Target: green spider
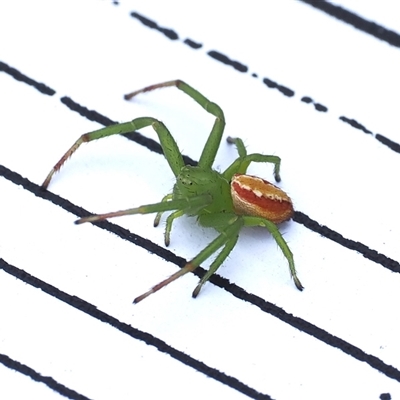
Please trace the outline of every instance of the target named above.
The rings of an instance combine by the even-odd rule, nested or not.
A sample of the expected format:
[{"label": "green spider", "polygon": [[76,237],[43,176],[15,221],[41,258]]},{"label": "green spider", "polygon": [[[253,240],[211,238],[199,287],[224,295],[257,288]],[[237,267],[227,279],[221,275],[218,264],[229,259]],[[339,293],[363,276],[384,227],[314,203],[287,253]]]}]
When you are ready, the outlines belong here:
[{"label": "green spider", "polygon": [[151,125],[158,136],[166,159],[176,179],[172,193],[168,194],[158,203],[145,205],[135,208],[82,218],[75,223],[96,222],[113,217],[134,214],[157,213],[153,226],[159,225],[162,214],[166,211],[173,211],[166,219],[166,227],[164,236],[165,246],[169,245],[172,226],[175,219],[184,215],[195,216],[202,226],[213,228],[220,234],[196,256],[181,269],[140,296],[134,299],[135,304],[187,273],[194,270],[202,263],[221,249],[209,268],[192,293],[194,299],[198,295],[203,285],[218,269],[236,245],[239,233],[243,226],[260,226],[266,228],[272,235],[288,261],[291,275],[297,288],[302,291],[303,287],[297,276],[292,253],[276,225],[291,218],[294,212],[292,202],[285,192],[263,179],[245,174],[249,165],[253,162],[274,164],[274,178],[279,182],[280,158],[272,155],[248,154],[241,139],[228,137],[227,142],[236,145],[239,156],[222,174],[212,168],[222,137],[225,125],[224,114],[220,107],[206,98],[200,93],[181,80],[175,80],[149,86],[124,96],[128,100],[141,93],[164,87],[174,86],[181,90],[216,118],[212,129],[201,155],[197,166],[185,165],[182,156],[174,139],[163,123],[151,117],[141,117],[128,122],[114,125],[82,135],[62,157],[49,173],[42,185],[45,190],[54,175],[81,144],[113,135],[131,132]]}]

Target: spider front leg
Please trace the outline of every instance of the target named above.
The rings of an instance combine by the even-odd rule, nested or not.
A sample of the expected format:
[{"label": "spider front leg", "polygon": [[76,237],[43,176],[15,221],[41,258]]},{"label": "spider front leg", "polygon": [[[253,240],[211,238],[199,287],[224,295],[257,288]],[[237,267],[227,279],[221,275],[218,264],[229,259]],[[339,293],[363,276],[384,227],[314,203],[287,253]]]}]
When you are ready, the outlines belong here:
[{"label": "spider front leg", "polygon": [[128,122],[114,125],[91,132],[82,135],[61,158],[49,173],[42,185],[43,190],[47,188],[55,172],[59,171],[61,167],[72,154],[84,143],[114,135],[119,135],[131,132],[149,126],[153,127],[159,138],[162,149],[169,165],[175,176],[177,176],[184,165],[184,161],[177,145],[174,139],[166,127],[162,122],[150,117],[141,117]]},{"label": "spider front leg", "polygon": [[[172,224],[175,219],[185,214],[184,213],[183,211],[179,210],[169,215],[166,222],[166,226],[164,236],[164,242],[166,246],[169,246],[170,242],[170,235],[172,227]],[[163,212],[158,212],[154,220],[153,226],[156,227],[159,225]],[[169,201],[173,199],[173,193],[167,195],[162,199],[162,203],[163,202]]]},{"label": "spider front leg", "polygon": [[172,226],[172,224],[175,219],[180,217],[184,215],[184,211],[182,210],[178,210],[168,216],[166,220],[166,224],[164,236],[164,242],[167,247],[170,245],[170,237]]},{"label": "spider front leg", "polygon": [[[156,227],[159,225],[163,212],[158,212],[154,220],[153,226]],[[164,198],[160,201],[164,202],[169,201],[173,199],[173,194],[171,193],[163,197]]]},{"label": "spider front leg", "polygon": [[274,176],[276,181],[280,183],[280,167],[281,161],[280,157],[272,155],[265,155],[257,153],[250,154],[248,155],[245,147],[242,140],[240,138],[236,138],[228,137],[227,139],[228,143],[237,145],[236,146],[239,154],[239,158],[234,161],[225,171],[222,175],[229,181],[231,180],[234,174],[245,174],[247,171],[247,169],[251,162],[266,163],[270,163],[274,164]]},{"label": "spider front leg", "polygon": [[199,104],[205,110],[216,117],[212,130],[204,147],[197,166],[207,169],[212,167],[221,141],[225,125],[225,118],[222,109],[217,104],[210,101],[204,96],[202,94],[186,83],[180,80],[174,80],[152,85],[125,95],[124,98],[128,100],[139,94],[161,88],[175,86],[186,94]]}]

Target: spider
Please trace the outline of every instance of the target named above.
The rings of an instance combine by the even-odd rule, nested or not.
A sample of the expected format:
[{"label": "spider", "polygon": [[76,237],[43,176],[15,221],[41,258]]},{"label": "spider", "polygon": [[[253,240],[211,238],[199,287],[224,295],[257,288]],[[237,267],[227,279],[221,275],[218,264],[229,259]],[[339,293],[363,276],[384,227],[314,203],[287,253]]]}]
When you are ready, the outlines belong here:
[{"label": "spider", "polygon": [[213,127],[202,152],[197,166],[185,165],[180,151],[172,135],[163,123],[151,117],[140,117],[129,122],[117,124],[82,135],[62,157],[49,173],[42,185],[43,190],[47,188],[53,176],[81,144],[113,135],[126,133],[150,126],[154,129],[158,136],[165,157],[176,179],[172,192],[164,197],[160,202],[120,211],[86,217],[76,220],[76,224],[101,221],[113,217],[135,214],[157,213],[153,225],[158,226],[163,213],[167,211],[174,211],[167,216],[164,237],[165,246],[169,245],[172,226],[175,219],[184,215],[196,217],[201,226],[215,228],[219,235],[176,273],[154,286],[150,290],[135,298],[133,302],[137,303],[185,274],[194,270],[215,253],[220,250],[207,271],[192,293],[192,297],[196,298],[202,287],[223,263],[236,245],[240,230],[244,227],[260,226],[266,228],[271,234],[287,259],[291,275],[297,288],[303,291],[303,287],[297,276],[292,253],[276,225],[291,218],[294,212],[292,201],[284,191],[264,179],[245,174],[250,162],[273,163],[275,181],[280,182],[280,158],[274,155],[248,154],[241,139],[228,137],[227,142],[236,146],[239,156],[224,172],[220,173],[212,168],[223,134],[225,125],[224,113],[218,105],[210,101],[199,92],[181,80],[173,80],[145,87],[124,96],[128,100],[139,94],[161,88],[174,86],[182,91],[216,118]]}]

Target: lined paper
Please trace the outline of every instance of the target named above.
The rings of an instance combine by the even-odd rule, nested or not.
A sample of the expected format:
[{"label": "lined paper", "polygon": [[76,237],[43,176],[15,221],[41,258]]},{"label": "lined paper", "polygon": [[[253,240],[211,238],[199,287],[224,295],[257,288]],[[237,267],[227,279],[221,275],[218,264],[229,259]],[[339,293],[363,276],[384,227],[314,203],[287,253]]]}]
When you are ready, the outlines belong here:
[{"label": "lined paper", "polygon": [[[235,399],[397,399],[400,395],[400,356],[398,312],[400,297],[400,222],[397,172],[400,166],[400,126],[399,111],[400,30],[397,3],[284,1],[243,3],[132,1],[40,1],[8,2],[0,5],[0,107],[1,113],[0,156],[0,399],[85,399],[224,398]],[[49,171],[81,134],[146,115],[164,121],[187,160],[197,161],[215,119],[176,88],[168,88],[140,95],[129,102],[122,98],[125,93],[171,79],[183,79],[224,110],[227,125],[213,168],[222,172],[237,156],[236,149],[225,141],[227,136],[242,137],[248,152],[278,155],[282,160],[280,187],[291,196],[296,210],[293,220],[279,226],[294,255],[297,271],[306,290],[298,292],[290,277],[287,262],[271,236],[263,229],[244,229],[233,252],[195,300],[190,296],[208,263],[134,306],[133,299],[175,272],[217,236],[215,231],[199,226],[194,218],[185,217],[175,220],[168,249],[163,242],[165,220],[155,229],[152,215],[115,218],[97,225],[72,223],[82,216],[159,202],[173,188],[174,176],[160,150],[156,133],[147,128],[127,136],[114,136],[83,145],[54,177],[47,192],[39,188]],[[252,163],[248,173],[273,181],[272,166]]]}]

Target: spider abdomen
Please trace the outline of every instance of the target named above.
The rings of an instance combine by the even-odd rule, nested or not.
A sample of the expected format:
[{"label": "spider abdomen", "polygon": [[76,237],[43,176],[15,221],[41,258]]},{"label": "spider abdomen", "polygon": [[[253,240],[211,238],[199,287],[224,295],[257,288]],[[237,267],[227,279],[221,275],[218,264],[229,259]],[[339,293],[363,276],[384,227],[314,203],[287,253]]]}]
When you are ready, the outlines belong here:
[{"label": "spider abdomen", "polygon": [[292,202],[290,198],[284,191],[267,181],[255,176],[240,174],[235,174],[231,181],[231,193],[234,209],[237,214],[261,217],[265,218],[275,223],[281,223],[291,218],[294,212]]}]

